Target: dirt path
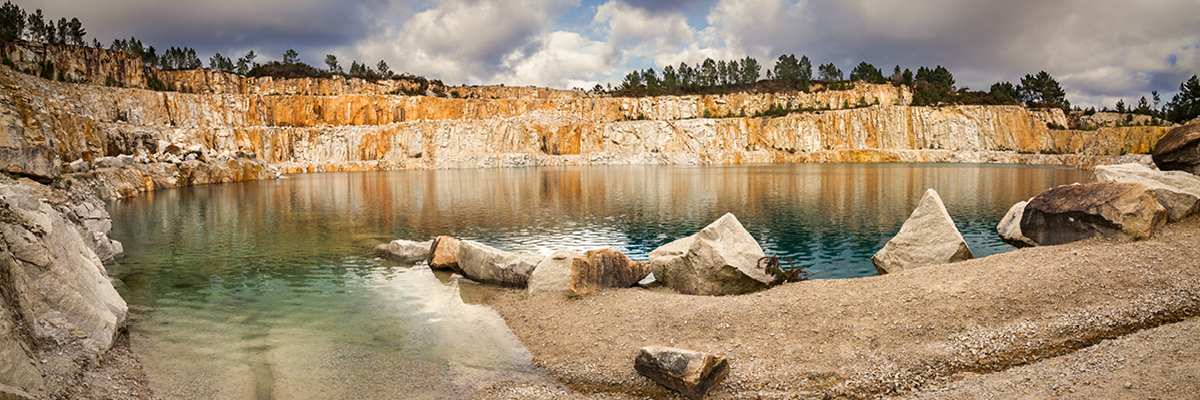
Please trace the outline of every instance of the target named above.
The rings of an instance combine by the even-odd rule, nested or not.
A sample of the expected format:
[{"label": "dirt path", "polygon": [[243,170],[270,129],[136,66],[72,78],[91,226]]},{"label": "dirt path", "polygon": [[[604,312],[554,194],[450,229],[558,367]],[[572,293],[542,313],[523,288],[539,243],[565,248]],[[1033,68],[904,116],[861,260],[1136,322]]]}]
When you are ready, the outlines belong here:
[{"label": "dirt path", "polygon": [[[520,291],[506,291],[494,298],[494,306],[544,369],[574,389],[502,385],[483,397],[669,397],[673,394],[634,373],[631,364],[638,348],[648,345],[669,345],[724,355],[731,360],[731,373],[709,398],[783,398],[815,396],[873,397],[917,393],[922,396],[973,397],[992,394],[1000,397],[1058,395],[1053,392],[1004,392],[1006,381],[1052,372],[1055,365],[1074,365],[1082,354],[1120,354],[1114,346],[1127,341],[1156,360],[1165,360],[1188,343],[1162,339],[1157,333],[1192,327],[1194,320],[1172,324],[1200,313],[1200,218],[1192,217],[1169,226],[1152,240],[1130,243],[1091,240],[1059,246],[1025,249],[976,260],[863,279],[811,281],[784,285],[758,294],[723,297],[684,296],[667,289],[606,290],[577,300],[560,295],[528,296]],[[1148,393],[1171,393],[1167,379],[1129,379],[1131,388],[1106,382],[1087,388],[1100,397],[1121,397],[1140,386]],[[1164,369],[1198,374],[1186,356],[1160,365],[1145,365],[1132,355],[1117,355],[1129,373],[1148,375]],[[1197,392],[1179,384],[1185,394]]]}]

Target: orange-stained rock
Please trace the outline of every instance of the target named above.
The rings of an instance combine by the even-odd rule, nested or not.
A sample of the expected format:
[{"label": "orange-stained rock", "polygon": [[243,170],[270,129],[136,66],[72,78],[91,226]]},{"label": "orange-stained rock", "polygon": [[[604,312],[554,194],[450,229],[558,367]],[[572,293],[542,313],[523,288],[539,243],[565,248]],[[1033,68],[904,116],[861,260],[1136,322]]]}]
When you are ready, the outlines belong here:
[{"label": "orange-stained rock", "polygon": [[623,288],[632,286],[650,274],[650,267],[648,263],[640,261],[633,261],[619,251],[611,249],[588,250],[584,255],[574,257],[572,261],[569,288],[569,294],[576,296],[581,296],[603,288]]},{"label": "orange-stained rock", "polygon": [[458,262],[458,255],[460,247],[460,241],[450,236],[438,236],[434,240],[430,249],[429,256],[427,262],[432,269],[446,269],[456,271],[460,270]]}]

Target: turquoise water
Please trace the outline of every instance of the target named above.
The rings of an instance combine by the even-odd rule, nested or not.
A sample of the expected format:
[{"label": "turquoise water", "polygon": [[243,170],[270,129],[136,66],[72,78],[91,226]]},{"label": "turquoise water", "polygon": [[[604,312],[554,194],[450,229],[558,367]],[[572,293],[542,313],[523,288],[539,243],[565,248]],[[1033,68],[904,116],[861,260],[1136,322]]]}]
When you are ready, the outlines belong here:
[{"label": "turquoise water", "polygon": [[896,233],[928,187],[937,190],[976,257],[1012,250],[996,237],[994,228],[1009,206],[1050,187],[1088,179],[1077,169],[1045,167],[947,164],[797,164],[752,166],[623,166],[309,174],[288,176],[280,180],[168,190],[112,203],[113,238],[123,241],[126,253],[121,265],[109,268],[131,308],[131,334],[159,396],[188,398],[462,398],[490,382],[505,379],[544,379],[531,364],[529,355],[494,312],[479,304],[493,289],[376,257],[371,248],[394,238],[421,240],[445,234],[510,250],[549,253],[557,249],[615,248],[639,260],[660,245],[695,232],[728,211],[734,213],[770,254],[791,258],[797,266],[823,272],[817,278],[846,278],[876,274],[868,258]]}]

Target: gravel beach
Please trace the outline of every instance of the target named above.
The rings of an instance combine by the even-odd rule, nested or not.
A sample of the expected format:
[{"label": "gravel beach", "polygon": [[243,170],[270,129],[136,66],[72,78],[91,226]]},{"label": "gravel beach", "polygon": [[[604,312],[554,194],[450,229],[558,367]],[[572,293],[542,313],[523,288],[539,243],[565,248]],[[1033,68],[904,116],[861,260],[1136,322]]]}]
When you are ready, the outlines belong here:
[{"label": "gravel beach", "polygon": [[1195,332],[1200,302],[1200,218],[1194,216],[1167,226],[1150,240],[1125,243],[1093,239],[1058,246],[1029,248],[974,260],[861,279],[809,281],[787,284],[754,294],[720,297],[680,295],[667,288],[607,290],[576,299],[556,294],[530,296],[518,290],[501,291],[491,302],[534,356],[536,364],[566,384],[566,388],[508,384],[499,385],[480,395],[486,398],[671,398],[677,395],[637,374],[631,360],[642,345],[666,345],[719,354],[730,359],[732,372],[708,397],[720,399],[822,397],[876,398],[904,395],[922,398],[1035,397],[1085,396],[1106,398],[1148,395],[1163,398],[1186,397],[1197,392],[1196,343]]}]

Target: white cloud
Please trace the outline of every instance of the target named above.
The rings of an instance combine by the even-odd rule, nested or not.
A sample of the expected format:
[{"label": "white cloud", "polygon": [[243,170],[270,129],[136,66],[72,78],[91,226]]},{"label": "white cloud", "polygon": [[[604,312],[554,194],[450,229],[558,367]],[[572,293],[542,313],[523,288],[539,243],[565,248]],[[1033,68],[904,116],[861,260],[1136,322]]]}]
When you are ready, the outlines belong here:
[{"label": "white cloud", "polygon": [[530,54],[515,52],[508,55],[503,65],[505,71],[495,76],[496,80],[517,86],[524,85],[532,85],[562,88],[582,88],[589,89],[600,81],[601,74],[608,72],[614,67],[605,55],[607,51],[605,43],[589,40],[577,33],[561,31],[556,31],[546,35],[539,41],[543,44]]}]

